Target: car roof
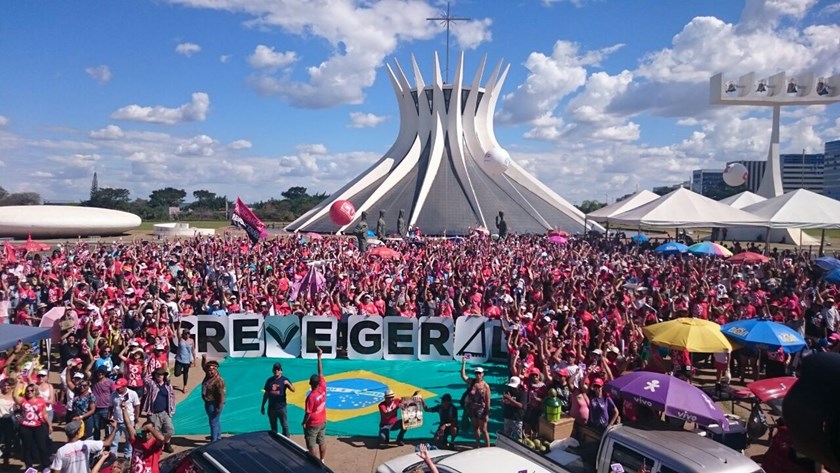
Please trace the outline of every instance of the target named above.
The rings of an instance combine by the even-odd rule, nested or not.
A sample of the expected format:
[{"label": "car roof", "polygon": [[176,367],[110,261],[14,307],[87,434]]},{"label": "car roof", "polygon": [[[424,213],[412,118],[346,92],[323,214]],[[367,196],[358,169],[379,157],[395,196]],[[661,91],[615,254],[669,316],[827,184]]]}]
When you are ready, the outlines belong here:
[{"label": "car roof", "polygon": [[260,431],[225,438],[194,450],[189,454],[189,458],[203,467],[205,471],[214,471],[236,473],[257,473],[261,472],[282,473],[334,473],[330,469],[309,455],[305,450],[290,439],[281,435],[266,431]]},{"label": "car roof", "polygon": [[496,473],[516,473],[526,469],[529,473],[551,473],[550,471],[524,457],[499,447],[488,447],[461,452],[443,459],[436,463],[462,472],[475,471],[482,469]]},{"label": "car roof", "polygon": [[758,465],[749,458],[738,452],[716,441],[682,429],[674,430],[650,430],[626,425],[609,433],[612,438],[642,454],[654,450],[650,447],[656,445],[657,456],[668,466],[684,471],[701,471],[705,473],[746,471],[751,472],[757,469]]}]

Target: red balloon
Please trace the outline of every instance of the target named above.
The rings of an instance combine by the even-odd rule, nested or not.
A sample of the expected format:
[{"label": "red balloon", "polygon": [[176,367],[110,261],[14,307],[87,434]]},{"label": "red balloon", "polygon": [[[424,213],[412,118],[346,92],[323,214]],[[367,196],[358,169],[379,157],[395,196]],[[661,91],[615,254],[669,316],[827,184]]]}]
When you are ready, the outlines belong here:
[{"label": "red balloon", "polygon": [[356,210],[354,206],[350,201],[344,200],[337,200],[330,206],[330,217],[333,223],[342,226],[349,224],[354,218]]}]

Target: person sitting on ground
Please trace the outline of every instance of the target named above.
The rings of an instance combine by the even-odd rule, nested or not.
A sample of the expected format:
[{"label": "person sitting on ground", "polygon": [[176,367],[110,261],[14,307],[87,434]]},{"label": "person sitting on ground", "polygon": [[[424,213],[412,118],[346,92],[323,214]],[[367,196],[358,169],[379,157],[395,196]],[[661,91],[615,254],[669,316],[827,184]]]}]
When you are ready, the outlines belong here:
[{"label": "person sitting on ground", "polygon": [[400,409],[401,399],[396,397],[393,390],[389,389],[385,391],[384,399],[378,406],[380,415],[379,432],[379,447],[381,448],[389,443],[390,432],[394,430],[399,430],[396,440],[398,446],[404,445],[403,438],[406,432],[402,420],[397,417]]},{"label": "person sitting on ground", "polygon": [[[439,415],[439,425],[434,437],[435,443],[440,446],[445,446],[449,448],[454,448],[454,443],[458,433],[458,410],[452,401],[452,395],[446,392],[441,398],[440,404],[432,407],[427,407],[424,402],[424,411],[429,412],[437,412]],[[451,436],[451,440],[447,443],[447,436]]]}]

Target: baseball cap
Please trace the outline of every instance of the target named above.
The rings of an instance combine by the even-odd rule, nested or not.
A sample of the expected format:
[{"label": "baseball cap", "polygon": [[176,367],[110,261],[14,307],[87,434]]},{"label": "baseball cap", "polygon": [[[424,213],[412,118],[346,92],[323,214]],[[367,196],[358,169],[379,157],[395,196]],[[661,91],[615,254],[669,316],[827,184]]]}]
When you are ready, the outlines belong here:
[{"label": "baseball cap", "polygon": [[591,351],[592,354],[597,355],[599,356],[603,354],[602,350],[598,349],[595,349]]},{"label": "baseball cap", "polygon": [[601,378],[594,378],[591,383],[594,386],[603,386],[604,384],[603,379]]},{"label": "baseball cap", "polygon": [[72,438],[77,436],[80,432],[83,426],[82,422],[78,420],[74,420],[66,424],[65,428],[65,432],[68,438]]},{"label": "baseball cap", "polygon": [[84,374],[80,372],[77,372],[73,374],[72,378],[76,379],[77,378],[82,379],[86,376]]},{"label": "baseball cap", "polygon": [[38,376],[47,376],[49,371],[41,369],[43,370],[39,370],[37,373]]},{"label": "baseball cap", "polygon": [[484,373],[484,369],[483,368],[479,366],[480,367],[476,367],[474,370],[475,373]]},{"label": "baseball cap", "polygon": [[161,344],[156,344],[154,348],[156,350],[165,350],[165,346]]},{"label": "baseball cap", "polygon": [[519,377],[515,376],[511,376],[508,382],[507,381],[507,386],[514,388],[518,388],[521,383],[521,379]]},{"label": "baseball cap", "polygon": [[126,387],[128,384],[127,380],[124,378],[119,378],[115,383],[115,388],[120,389],[118,388]]},{"label": "baseball cap", "polygon": [[279,363],[275,363],[273,366],[273,370],[282,370],[282,365]]}]

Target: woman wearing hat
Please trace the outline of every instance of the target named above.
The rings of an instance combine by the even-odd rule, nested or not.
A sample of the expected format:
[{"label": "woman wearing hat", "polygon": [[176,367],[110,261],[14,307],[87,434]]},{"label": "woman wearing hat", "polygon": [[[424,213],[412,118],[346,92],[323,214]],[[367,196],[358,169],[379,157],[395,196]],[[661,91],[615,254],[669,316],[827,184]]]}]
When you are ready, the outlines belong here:
[{"label": "woman wearing hat", "polygon": [[48,371],[43,369],[38,371],[37,376],[36,385],[38,389],[38,395],[43,398],[46,404],[46,412],[48,420],[52,423],[54,416],[53,406],[55,402],[55,394],[53,386],[47,381],[48,375]]},{"label": "woman wearing hat", "polygon": [[481,440],[484,439],[484,446],[489,447],[490,443],[489,435],[487,426],[488,422],[490,405],[490,389],[488,384],[484,380],[484,369],[479,366],[474,369],[475,378],[471,379],[466,374],[465,368],[466,364],[466,357],[462,361],[461,376],[463,381],[471,386],[467,393],[466,410],[469,416],[474,433],[477,446],[481,446]]},{"label": "woman wearing hat", "polygon": [[93,418],[96,411],[96,400],[91,391],[90,381],[86,380],[81,372],[74,374],[72,378],[68,383],[69,387],[73,388],[74,396],[68,406],[69,415],[71,419],[75,418],[81,420],[84,425],[84,438],[88,438],[92,436],[94,431]]}]

